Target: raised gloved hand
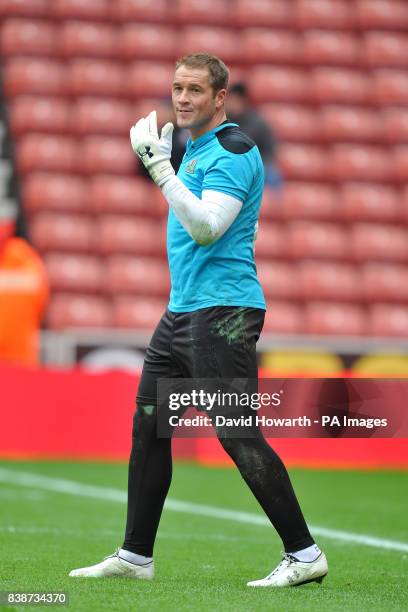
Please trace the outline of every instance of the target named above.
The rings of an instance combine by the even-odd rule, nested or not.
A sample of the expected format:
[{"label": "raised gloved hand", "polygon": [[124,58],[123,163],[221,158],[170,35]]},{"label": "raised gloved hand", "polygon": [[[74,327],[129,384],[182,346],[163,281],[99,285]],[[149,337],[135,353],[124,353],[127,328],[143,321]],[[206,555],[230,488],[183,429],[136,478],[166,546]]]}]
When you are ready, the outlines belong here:
[{"label": "raised gloved hand", "polygon": [[147,117],[139,120],[130,130],[130,137],[133,150],[139,157],[156,184],[161,187],[171,175],[174,175],[174,170],[170,162],[172,146],[172,135],[174,127],[172,123],[167,123],[162,129],[160,139],[158,135],[156,111],[152,111]]}]

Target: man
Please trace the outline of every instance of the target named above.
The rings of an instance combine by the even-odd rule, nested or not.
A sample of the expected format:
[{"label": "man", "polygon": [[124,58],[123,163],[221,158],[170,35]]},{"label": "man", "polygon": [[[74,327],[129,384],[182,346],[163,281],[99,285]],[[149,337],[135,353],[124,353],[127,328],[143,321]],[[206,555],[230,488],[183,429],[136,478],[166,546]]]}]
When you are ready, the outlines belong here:
[{"label": "man", "polygon": [[39,359],[39,331],[48,296],[48,281],[45,267],[40,257],[24,238],[16,237],[16,222],[17,214],[14,206],[0,200],[0,362],[24,365],[32,367],[38,365]]},{"label": "man", "polygon": [[234,122],[238,123],[243,132],[247,134],[257,145],[264,163],[274,162],[276,157],[277,142],[267,123],[257,110],[252,107],[250,101],[246,84],[243,82],[237,82],[232,85],[228,91],[227,106],[227,111],[229,119]]},{"label": "man", "polygon": [[[172,90],[172,97],[178,126],[190,130],[191,136],[177,178],[170,163],[172,123],[165,124],[158,138],[155,112],[140,120],[131,130],[131,144],[169,203],[168,236],[168,252],[172,286],[169,305],[154,334],[147,350],[138,393],[129,470],[128,510],[125,540],[121,549],[97,565],[72,571],[71,576],[96,577],[121,576],[150,579],[154,576],[153,547],[164,503],[171,481],[171,439],[157,437],[157,379],[162,378],[257,378],[256,344],[263,325],[265,302],[256,274],[253,247],[263,187],[263,167],[257,146],[226,118],[224,107],[229,71],[220,59],[206,54],[192,54],[177,61]],[[321,579],[327,574],[327,561],[310,535],[284,466],[256,427],[245,437],[226,436],[222,428],[216,434],[281,537],[286,551],[278,567],[264,579],[248,583],[249,586],[288,586]]]},{"label": "man", "polygon": [[276,166],[276,160],[278,144],[274,134],[261,114],[252,106],[245,82],[237,82],[231,86],[228,93],[227,106],[227,113],[230,120],[238,124],[244,133],[248,135],[256,144],[260,152],[264,164],[265,176],[265,183],[270,186],[277,188],[281,186],[282,178]]}]

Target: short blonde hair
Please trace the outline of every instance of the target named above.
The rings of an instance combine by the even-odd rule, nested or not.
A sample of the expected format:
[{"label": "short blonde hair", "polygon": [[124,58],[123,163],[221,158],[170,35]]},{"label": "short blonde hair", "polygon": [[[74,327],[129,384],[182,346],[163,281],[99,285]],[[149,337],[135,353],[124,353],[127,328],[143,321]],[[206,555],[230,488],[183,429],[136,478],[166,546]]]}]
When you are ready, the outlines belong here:
[{"label": "short blonde hair", "polygon": [[209,76],[209,82],[214,91],[217,92],[222,89],[227,89],[229,78],[229,70],[222,60],[216,56],[204,53],[194,53],[179,58],[176,62],[176,70],[181,66],[185,66],[191,68],[203,68],[208,70]]}]

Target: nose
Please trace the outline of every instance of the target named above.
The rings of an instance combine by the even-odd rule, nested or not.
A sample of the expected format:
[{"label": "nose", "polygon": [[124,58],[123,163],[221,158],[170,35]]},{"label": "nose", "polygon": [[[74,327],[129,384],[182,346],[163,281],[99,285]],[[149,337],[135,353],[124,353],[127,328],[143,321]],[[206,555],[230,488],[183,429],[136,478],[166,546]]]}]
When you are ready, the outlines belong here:
[{"label": "nose", "polygon": [[178,97],[178,102],[181,104],[188,102],[188,93],[184,88],[180,93]]}]

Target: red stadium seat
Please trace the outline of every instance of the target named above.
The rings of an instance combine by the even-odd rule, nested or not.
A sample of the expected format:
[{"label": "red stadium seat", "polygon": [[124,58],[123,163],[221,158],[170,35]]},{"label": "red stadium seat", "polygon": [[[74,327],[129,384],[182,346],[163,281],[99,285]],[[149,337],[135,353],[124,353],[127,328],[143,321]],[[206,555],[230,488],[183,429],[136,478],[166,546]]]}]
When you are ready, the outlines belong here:
[{"label": "red stadium seat", "polygon": [[252,67],[240,65],[229,65],[229,85],[240,82],[246,82],[248,78],[248,74]]},{"label": "red stadium seat", "polygon": [[288,249],[292,257],[296,259],[346,259],[349,255],[349,246],[348,233],[344,229],[333,223],[320,223],[314,222],[301,221],[289,223]]},{"label": "red stadium seat", "polygon": [[292,5],[285,0],[236,0],[235,10],[230,12],[229,17],[235,25],[246,27],[257,26],[274,28],[275,27],[290,27],[292,22]]},{"label": "red stadium seat", "polygon": [[128,103],[122,100],[102,98],[104,99],[98,99],[85,97],[78,99],[72,110],[72,131],[81,134],[87,134],[92,133],[112,135],[124,135],[128,136],[133,117],[132,106]]},{"label": "red stadium seat", "polygon": [[393,163],[395,170],[395,178],[403,184],[407,184],[408,180],[408,147],[406,144],[405,146],[401,145],[393,148]]},{"label": "red stadium seat", "polygon": [[254,103],[258,103],[274,101],[282,101],[297,102],[306,101],[311,98],[310,89],[310,81],[307,74],[303,71],[294,69],[260,66],[249,72],[248,83],[250,95]]},{"label": "red stadium seat", "polygon": [[81,255],[54,253],[48,253],[44,259],[52,291],[58,290],[63,291],[100,292],[104,290],[104,279],[105,267],[101,260],[95,256],[91,255]]},{"label": "red stadium seat", "polygon": [[281,145],[278,152],[278,165],[286,179],[312,180],[313,181],[324,180],[330,177],[331,171],[329,157],[325,148],[312,145],[289,144],[285,145]]},{"label": "red stadium seat", "polygon": [[75,96],[88,95],[115,96],[123,96],[126,83],[126,72],[123,66],[115,62],[101,61],[89,59],[78,59],[70,62],[68,69],[67,82],[67,86],[69,93]]},{"label": "red stadium seat", "polygon": [[385,134],[387,139],[390,144],[403,143],[408,143],[408,109],[402,108],[385,108],[382,114]]},{"label": "red stadium seat", "polygon": [[88,209],[88,197],[89,199],[87,184],[85,180],[77,176],[52,173],[31,173],[26,176],[22,185],[23,202],[25,210],[30,213],[44,210],[60,212],[86,212]]},{"label": "red stadium seat", "polygon": [[103,328],[110,327],[113,321],[112,316],[112,309],[108,300],[100,297],[86,295],[56,294],[51,299],[47,312],[47,326],[51,329],[84,328]]},{"label": "red stadium seat", "polygon": [[162,221],[164,217],[164,222],[167,223],[167,219],[169,211],[169,206],[162,193],[161,190],[157,189],[155,186],[151,185],[151,190],[149,196],[149,205],[151,208],[151,212],[152,216],[156,216],[162,219]]},{"label": "red stadium seat", "polygon": [[110,215],[106,214],[101,216],[97,232],[98,236],[98,248],[103,254],[125,253],[139,255],[165,255],[166,242],[166,238],[163,225],[150,219],[136,218],[129,216]]},{"label": "red stadium seat", "polygon": [[66,70],[64,66],[57,62],[45,59],[13,58],[6,62],[3,70],[4,90],[5,95],[10,97],[23,94],[50,95],[64,95],[66,92]]},{"label": "red stadium seat", "polygon": [[397,221],[404,216],[399,195],[395,189],[384,185],[357,183],[345,183],[341,189],[341,196],[345,218],[351,221],[379,221],[390,222]]},{"label": "red stadium seat", "polygon": [[408,105],[408,76],[407,71],[386,69],[381,69],[374,72],[374,94],[375,102],[381,105]]},{"label": "red stadium seat", "polygon": [[49,23],[45,21],[38,21],[15,19],[10,19],[3,22],[0,32],[0,50],[3,57],[18,55],[53,55],[55,52],[57,39],[55,28]]},{"label": "red stadium seat", "polygon": [[169,20],[172,12],[168,3],[168,0],[156,0],[152,2],[144,0],[117,0],[111,5],[111,10],[114,11],[114,16],[125,23],[134,22],[161,22]]},{"label": "red stadium seat", "polygon": [[324,139],[328,142],[336,141],[351,142],[355,141],[368,142],[372,141],[377,142],[383,140],[384,128],[382,120],[377,111],[363,109],[356,107],[329,106],[322,109],[320,117]]},{"label": "red stadium seat", "polygon": [[297,268],[293,264],[284,262],[274,261],[268,261],[262,260],[257,262],[257,272],[265,294],[269,298],[278,299],[289,299],[291,300],[300,298],[299,283],[299,277]]},{"label": "red stadium seat", "polygon": [[70,214],[59,214],[45,212],[36,214],[31,220],[30,225],[30,231],[35,247],[42,251],[55,251],[86,252],[91,251],[95,245],[95,233],[94,224],[91,219],[80,215]]},{"label": "red stadium seat", "polygon": [[120,30],[119,37],[119,52],[124,59],[139,60],[147,59],[168,60],[176,55],[176,48],[177,38],[176,31],[168,26],[149,24],[132,23],[125,26]]},{"label": "red stadium seat", "polygon": [[357,260],[388,261],[392,260],[397,261],[404,262],[408,260],[408,230],[397,226],[387,225],[377,225],[361,223],[357,223],[352,226],[351,231],[351,242],[350,246],[354,256]]},{"label": "red stadium seat", "polygon": [[98,175],[91,178],[88,197],[91,206],[97,212],[132,214],[143,216],[159,216],[160,212],[154,204],[152,200],[152,191],[156,191],[155,186],[148,183],[144,178],[138,177],[125,177],[105,175]]},{"label": "red stadium seat", "polygon": [[179,23],[188,24],[198,24],[229,25],[231,9],[229,0],[178,0],[175,7],[171,9],[171,14],[175,10],[173,19],[176,19]]},{"label": "red stadium seat", "polygon": [[106,279],[107,289],[114,295],[120,293],[124,293],[138,295],[168,297],[170,290],[170,282],[168,270],[166,262],[155,258],[139,257],[131,257],[123,255],[114,255],[108,259],[106,269]]},{"label": "red stadium seat", "polygon": [[360,277],[354,266],[329,262],[314,262],[309,261],[300,263],[299,274],[299,284],[302,298],[306,300],[358,301],[361,297],[361,282]]},{"label": "red stadium seat", "polygon": [[408,336],[408,306],[398,305],[376,304],[369,309],[368,332],[371,336],[407,338]]},{"label": "red stadium seat", "polygon": [[340,214],[338,198],[336,190],[332,187],[322,184],[317,183],[287,182],[283,191],[282,214],[283,217],[290,220],[306,219],[331,220],[338,218]]},{"label": "red stadium seat", "polygon": [[388,0],[358,0],[357,5],[357,16],[359,25],[363,29],[380,29],[384,30],[388,29],[393,30],[399,29],[406,30],[408,27],[408,6],[405,0],[394,0],[391,2]]},{"label": "red stadium seat", "polygon": [[260,211],[260,219],[263,224],[263,219],[276,221],[276,220],[281,218],[282,198],[282,192],[266,185],[264,189]]},{"label": "red stadium seat", "polygon": [[314,302],[307,304],[305,311],[306,325],[306,329],[308,333],[316,335],[360,335],[366,333],[366,315],[364,310],[356,305],[337,303]]},{"label": "red stadium seat", "polygon": [[340,29],[351,30],[355,25],[355,13],[353,3],[346,1],[332,0],[329,2],[326,0],[297,0],[295,7],[296,12],[295,16],[298,27],[306,29],[314,28],[329,29]]},{"label": "red stadium seat", "polygon": [[169,120],[174,121],[174,120],[171,108],[168,102],[160,98],[151,98],[145,97],[133,102],[131,106],[131,125],[134,125],[140,117],[145,117],[154,109],[157,113],[158,126],[163,125]]},{"label": "red stadium seat", "polygon": [[79,19],[109,19],[111,0],[52,0],[50,4],[51,16],[63,19],[68,19],[72,18]]},{"label": "red stadium seat", "polygon": [[268,308],[266,312],[263,330],[264,333],[286,334],[296,334],[304,332],[304,320],[302,308],[299,306],[290,302],[280,301],[268,301]]},{"label": "red stadium seat", "polygon": [[127,70],[126,81],[126,89],[127,95],[146,98],[151,97],[168,97],[171,91],[171,87],[174,70],[174,65],[167,63],[161,63],[142,61],[138,61],[131,64]]},{"label": "red stadium seat", "polygon": [[393,264],[375,263],[369,263],[361,268],[362,278],[362,283],[365,299],[369,302],[408,302],[408,270],[405,266]]},{"label": "red stadium seat", "polygon": [[403,209],[403,216],[405,220],[405,222],[408,222],[408,186],[406,186],[402,192],[401,197],[401,202]]},{"label": "red stadium seat", "polygon": [[296,34],[289,31],[272,30],[264,28],[249,28],[243,30],[240,34],[240,46],[243,60],[251,64],[264,63],[287,64],[299,62],[301,52]]},{"label": "red stadium seat", "polygon": [[115,56],[117,44],[117,30],[111,26],[103,24],[90,22],[68,21],[61,28],[59,34],[58,50],[61,55],[67,58],[82,57],[111,58]]},{"label": "red stadium seat", "polygon": [[315,111],[303,106],[283,104],[274,104],[271,103],[263,105],[260,109],[261,113],[271,128],[278,136],[280,140],[284,141],[307,142],[312,142],[320,140],[321,133],[320,119]]},{"label": "red stadium seat", "polygon": [[286,229],[284,225],[262,221],[259,225],[259,228],[255,244],[255,249],[256,257],[267,259],[268,258],[284,258],[288,257],[287,246],[287,236]]},{"label": "red stadium seat", "polygon": [[329,65],[352,66],[358,65],[360,58],[360,45],[359,40],[356,35],[350,33],[313,30],[304,32],[301,50],[301,56],[303,61],[308,64],[313,66],[318,65]]},{"label": "red stadium seat", "polygon": [[369,67],[398,67],[402,68],[408,66],[408,41],[406,35],[398,34],[394,32],[390,33],[384,32],[369,32],[365,34],[364,41],[363,54],[365,62]]},{"label": "red stadium seat", "polygon": [[198,49],[203,52],[213,54],[222,57],[225,62],[242,61],[241,50],[240,45],[241,41],[235,31],[227,28],[218,28],[202,26],[195,26],[184,27],[177,42],[177,55],[181,56],[187,54],[197,52]]},{"label": "red stadium seat", "polygon": [[3,0],[0,4],[0,16],[9,17],[7,16],[44,17],[48,16],[49,6],[48,0],[30,0],[30,3],[25,0]]},{"label": "red stadium seat", "polygon": [[334,146],[332,150],[331,163],[335,177],[339,180],[391,181],[394,177],[394,170],[392,161],[387,149],[371,146],[364,146],[340,144]]},{"label": "red stadium seat", "polygon": [[166,310],[167,301],[160,298],[134,297],[126,296],[119,296],[114,299],[113,310],[113,314],[114,326],[120,328],[129,328],[133,330],[145,329],[154,330]]},{"label": "red stadium seat", "polygon": [[19,139],[16,151],[16,161],[18,172],[22,174],[34,171],[39,171],[75,172],[78,167],[78,143],[72,138],[64,136],[58,136],[30,134]]},{"label": "red stadium seat", "polygon": [[351,70],[336,68],[317,68],[312,72],[311,81],[308,85],[312,92],[315,101],[319,103],[337,103],[364,104],[370,102],[372,86],[370,77],[366,74]]},{"label": "red stadium seat", "polygon": [[9,126],[14,137],[29,132],[50,132],[59,133],[69,131],[70,125],[70,106],[64,99],[42,98],[30,96],[18,96],[9,107]]},{"label": "red stadium seat", "polygon": [[80,167],[83,172],[88,174],[101,173],[107,173],[129,175],[134,173],[136,162],[136,158],[131,148],[129,138],[94,136],[89,136],[83,140],[83,144],[81,150],[81,162]]}]

